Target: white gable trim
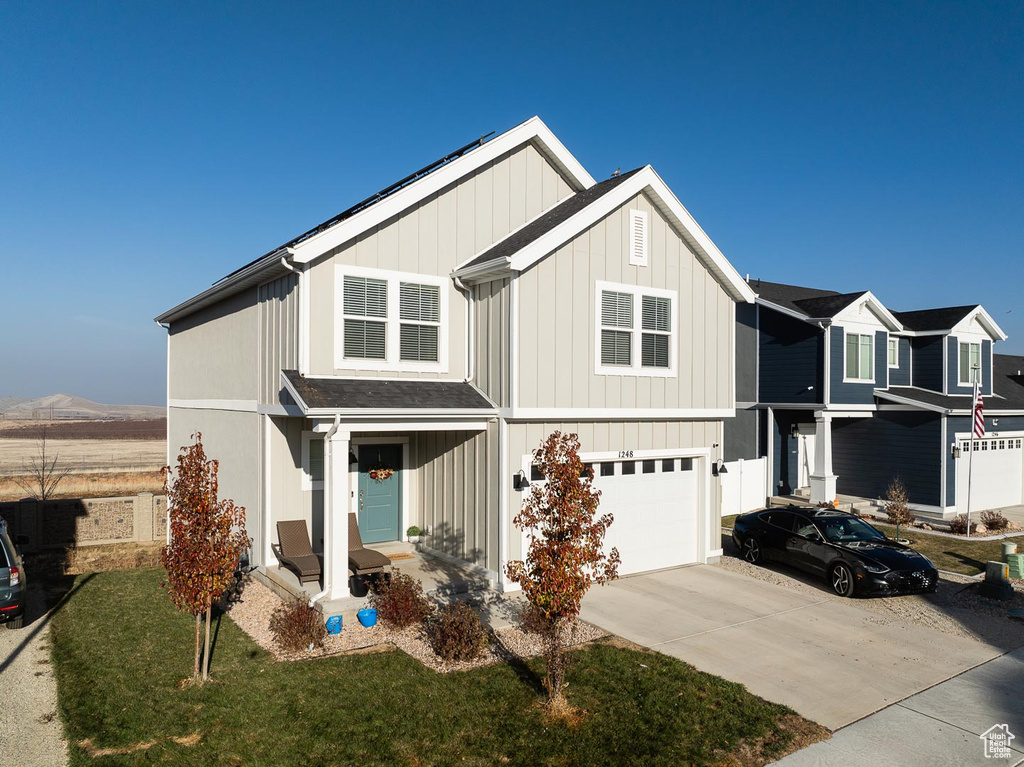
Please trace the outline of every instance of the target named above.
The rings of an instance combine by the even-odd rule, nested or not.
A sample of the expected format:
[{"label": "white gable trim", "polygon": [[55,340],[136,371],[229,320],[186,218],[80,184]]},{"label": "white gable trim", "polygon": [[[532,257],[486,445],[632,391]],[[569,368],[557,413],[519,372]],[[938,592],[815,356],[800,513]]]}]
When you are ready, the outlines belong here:
[{"label": "white gable trim", "polygon": [[535,116],[450,163],[432,172],[427,176],[366,209],[293,247],[295,263],[307,263],[378,225],[525,143],[532,142],[542,154],[567,176],[571,186],[578,192],[594,185],[595,181],[583,167],[539,118]]},{"label": "white gable trim", "polygon": [[838,324],[844,321],[864,322],[854,314],[860,307],[866,305],[877,318],[882,325],[891,331],[903,331],[903,324],[868,290],[866,293],[834,316],[833,320]]},{"label": "white gable trim", "polygon": [[951,335],[977,333],[969,328],[972,320],[977,319],[981,325],[985,328],[993,341],[999,341],[1006,340],[1008,337],[1005,333],[983,307],[979,305],[971,312],[960,321],[954,325],[950,332]]},{"label": "white gable trim", "polygon": [[656,206],[688,244],[702,263],[716,278],[735,300],[753,304],[756,295],[649,164],[579,212],[529,244],[512,257],[510,267],[514,271],[524,271],[556,250],[577,235],[613,212],[639,193],[646,191],[652,196]]}]

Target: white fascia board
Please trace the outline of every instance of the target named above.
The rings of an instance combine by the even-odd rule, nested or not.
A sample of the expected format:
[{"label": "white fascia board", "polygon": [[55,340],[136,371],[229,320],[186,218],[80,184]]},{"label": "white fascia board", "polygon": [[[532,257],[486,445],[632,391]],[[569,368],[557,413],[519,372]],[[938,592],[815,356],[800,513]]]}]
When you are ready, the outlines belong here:
[{"label": "white fascia board", "polygon": [[606,194],[528,245],[513,256],[511,266],[513,271],[524,271],[643,191],[649,191],[661,212],[665,215],[707,268],[712,272],[735,300],[754,304],[756,295],[649,164]]},{"label": "white fascia board", "polygon": [[460,409],[454,408],[440,409],[412,408],[390,408],[386,409],[376,408],[335,408],[325,407],[304,409],[304,414],[310,417],[324,417],[339,416],[343,419],[357,418],[367,422],[376,422],[386,421],[398,417],[420,419],[459,419],[463,418],[472,419],[495,419],[499,416],[497,410],[479,409]]},{"label": "white fascia board", "polygon": [[948,413],[947,409],[941,406],[921,402],[897,395],[885,390],[876,390],[874,393],[876,397],[900,404],[912,406],[916,409],[940,413]]},{"label": "white fascia board", "polygon": [[485,282],[491,279],[507,277],[509,273],[512,259],[508,257],[500,257],[495,259],[463,269],[456,269],[451,273],[451,277],[459,279],[467,283]]},{"label": "white fascia board", "polygon": [[523,144],[531,142],[569,178],[570,184],[579,192],[594,185],[594,180],[538,117],[534,117],[473,150],[349,218],[294,246],[296,263],[307,263],[389,219]]},{"label": "white fascia board", "polygon": [[967,330],[971,321],[976,318],[987,330],[993,341],[1002,341],[1008,338],[1007,334],[1003,331],[983,307],[979,305],[951,329],[951,334],[955,334]]},{"label": "white fascia board", "polygon": [[890,331],[902,331],[905,326],[868,290],[864,295],[835,315],[834,319],[837,323],[845,319],[857,321],[852,315],[855,310],[861,306],[868,304],[872,311],[882,324]]}]

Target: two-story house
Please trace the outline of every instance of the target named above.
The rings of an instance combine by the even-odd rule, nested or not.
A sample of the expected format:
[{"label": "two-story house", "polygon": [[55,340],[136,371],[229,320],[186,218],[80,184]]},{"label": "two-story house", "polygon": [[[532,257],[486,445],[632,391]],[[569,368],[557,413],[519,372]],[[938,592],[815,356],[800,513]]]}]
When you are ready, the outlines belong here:
[{"label": "two-story house", "polygon": [[966,511],[968,471],[964,443],[969,441],[974,379],[980,379],[989,434],[979,442],[973,468],[971,508],[976,511],[1024,502],[1024,457],[1019,406],[993,386],[993,346],[1007,337],[981,305],[891,313],[871,292],[844,293],[759,281],[749,283],[758,296],[755,304],[740,307],[737,314],[738,414],[726,427],[726,458],[768,457],[769,494],[787,495],[806,488],[812,501],[829,501],[840,495],[882,499],[891,480],[899,474],[907,486],[913,507],[947,516]]},{"label": "two-story house", "polygon": [[601,508],[616,516],[607,541],[622,553],[622,573],[712,560],[720,555],[718,465],[722,458],[723,422],[734,414],[735,310],[755,295],[650,166],[596,182],[537,117],[489,141],[469,144],[243,267],[156,319],[168,328],[169,458],[199,430],[210,455],[220,460],[221,495],[247,506],[254,565],[274,568],[275,522],[303,518],[324,561],[323,595],[331,600],[348,596],[346,515],[355,511],[364,543],[401,540],[412,523],[427,530],[426,550],[483,571],[497,589],[509,589],[503,564],[523,555],[523,538],[511,523],[531,482],[543,481],[532,468],[532,452],[552,430],[577,433],[601,494]]}]

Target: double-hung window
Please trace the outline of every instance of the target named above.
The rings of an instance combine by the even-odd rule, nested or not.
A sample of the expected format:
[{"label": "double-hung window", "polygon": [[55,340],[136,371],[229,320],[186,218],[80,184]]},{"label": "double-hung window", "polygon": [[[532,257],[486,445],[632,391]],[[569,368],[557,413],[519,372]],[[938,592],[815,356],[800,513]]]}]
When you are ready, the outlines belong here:
[{"label": "double-hung window", "polygon": [[966,386],[970,386],[980,379],[981,365],[981,343],[959,342],[959,379],[958,384]]},{"label": "double-hung window", "polygon": [[336,330],[335,367],[369,370],[405,370],[447,372],[446,353],[447,297],[442,278],[429,275],[419,275],[343,266],[337,266],[336,310],[339,314]]},{"label": "double-hung window", "polygon": [[899,343],[897,338],[888,338],[888,368],[899,368],[899,357],[898,353]]},{"label": "double-hung window", "polygon": [[596,373],[607,375],[675,376],[676,342],[675,338],[677,295],[674,291],[597,282],[597,306]]},{"label": "double-hung window", "polygon": [[847,333],[845,340],[845,379],[851,381],[857,381],[874,382],[874,351],[873,346],[874,338],[872,334]]}]

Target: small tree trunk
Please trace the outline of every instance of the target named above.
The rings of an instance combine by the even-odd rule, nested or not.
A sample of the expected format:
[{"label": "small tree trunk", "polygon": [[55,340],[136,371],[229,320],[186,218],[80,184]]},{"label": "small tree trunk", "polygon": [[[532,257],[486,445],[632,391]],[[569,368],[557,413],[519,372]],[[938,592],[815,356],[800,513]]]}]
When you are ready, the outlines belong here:
[{"label": "small tree trunk", "polygon": [[559,618],[554,621],[548,646],[547,669],[546,685],[549,693],[549,702],[553,703],[562,697],[562,691],[565,673],[565,663],[563,641],[563,633],[564,619]]},{"label": "small tree trunk", "polygon": [[210,647],[210,628],[212,609],[212,599],[208,598],[207,602],[205,634],[205,644],[203,660],[203,679],[205,682],[208,678]]},{"label": "small tree trunk", "polygon": [[201,614],[197,613],[195,616],[195,649],[194,664],[193,677],[198,679],[200,672],[200,626]]}]

